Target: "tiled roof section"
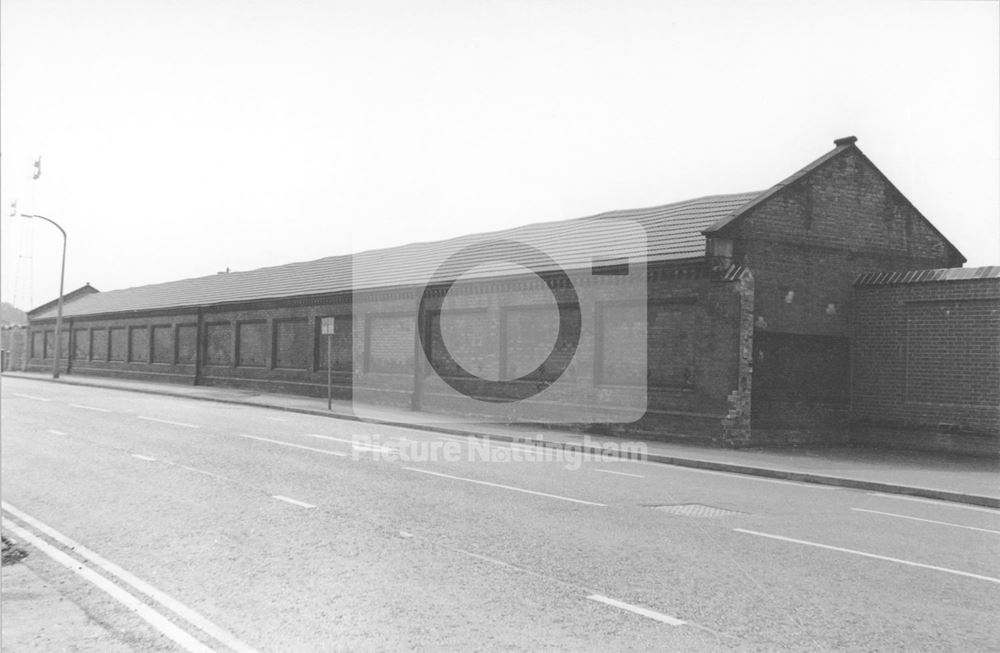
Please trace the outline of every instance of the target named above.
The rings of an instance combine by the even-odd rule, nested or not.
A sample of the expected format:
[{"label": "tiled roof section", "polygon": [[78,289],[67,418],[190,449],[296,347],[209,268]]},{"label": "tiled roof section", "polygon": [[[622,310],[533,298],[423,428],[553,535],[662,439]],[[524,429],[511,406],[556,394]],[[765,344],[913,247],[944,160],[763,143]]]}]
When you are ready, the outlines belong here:
[{"label": "tiled roof section", "polygon": [[[146,310],[163,310],[290,297],[328,294],[344,291],[409,285],[425,282],[444,259],[466,246],[488,240],[510,240],[530,243],[549,253],[565,267],[567,262],[590,266],[595,251],[604,259],[647,254],[647,262],[677,260],[704,256],[705,240],[701,232],[753,199],[759,192],[704,197],[656,207],[609,212],[587,218],[533,224],[488,234],[470,235],[443,241],[410,244],[404,246],[239,272],[235,272],[92,294],[65,306],[63,314],[69,317]],[[644,253],[634,243],[613,237],[615,221],[639,222],[646,230]],[[47,311],[32,317],[42,319],[53,317],[55,311]]]},{"label": "tiled roof section", "polygon": [[[63,299],[64,307],[64,311],[68,303],[89,294],[98,293],[98,290],[88,283],[83,286],[64,294]],[[28,312],[29,317],[35,318],[37,313],[45,313],[50,309],[57,310],[58,301],[58,297],[36,307]]]},{"label": "tiled roof section", "polygon": [[987,266],[974,268],[951,268],[887,272],[874,272],[861,274],[854,283],[855,287],[865,287],[905,284],[992,279],[1000,279],[1000,266]]}]

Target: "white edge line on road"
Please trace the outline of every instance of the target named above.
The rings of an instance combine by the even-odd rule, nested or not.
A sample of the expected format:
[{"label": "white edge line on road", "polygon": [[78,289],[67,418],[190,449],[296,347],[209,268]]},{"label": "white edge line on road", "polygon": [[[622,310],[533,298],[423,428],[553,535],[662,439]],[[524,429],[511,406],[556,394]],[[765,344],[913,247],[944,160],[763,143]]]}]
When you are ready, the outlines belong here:
[{"label": "white edge line on road", "polygon": [[55,435],[66,435],[66,433],[65,432],[54,429],[48,429],[47,432],[48,433]]},{"label": "white edge line on road", "polygon": [[31,395],[20,393],[12,393],[13,396],[39,401],[47,402],[52,400],[51,399],[43,397]]},{"label": "white edge line on road", "polygon": [[105,408],[86,405],[71,403],[69,406],[81,409],[107,413],[113,412],[112,409]]},{"label": "white edge line on road", "polygon": [[664,623],[674,626],[685,625],[687,622],[665,614],[646,608],[626,603],[597,594],[592,594],[587,597],[590,600],[615,607]]},{"label": "white edge line on road", "polygon": [[156,461],[156,458],[139,454],[133,453],[132,452],[131,456],[138,459],[146,461],[152,462]]},{"label": "white edge line on road", "polygon": [[922,503],[926,503],[939,506],[953,508],[958,508],[977,511],[984,512],[996,515],[1000,515],[1000,510],[986,507],[970,505],[947,501],[923,498],[904,495],[875,492],[867,492],[867,495],[885,498],[912,501]]},{"label": "white edge line on road", "polygon": [[602,507],[606,507],[606,504],[583,500],[521,488],[462,477],[445,474],[417,468],[409,467],[403,467],[403,469],[416,472],[440,477],[510,490],[529,494],[551,498],[587,505]]},{"label": "white edge line on road", "polygon": [[212,637],[239,653],[258,653],[257,650],[241,641],[233,635],[212,623],[208,619],[166,594],[99,555],[43,523],[12,506],[5,501],[0,501],[0,507],[64,546],[75,551],[78,555],[89,561],[151,598]]},{"label": "white edge line on road", "polygon": [[37,536],[7,519],[2,520],[4,528],[12,532],[58,563],[80,576],[108,594],[145,621],[151,626],[187,651],[194,653],[210,653],[214,650],[199,641],[190,634],[174,624],[163,615],[150,607],[131,594],[83,564],[49,544]]},{"label": "white edge line on road", "polygon": [[272,495],[272,498],[278,500],[292,504],[300,507],[307,508],[315,508],[315,505],[300,501],[281,495]]},{"label": "white edge line on road", "polygon": [[628,473],[596,468],[594,468],[593,471],[623,476],[638,478],[646,478],[641,475]]},{"label": "white edge line on road", "polygon": [[188,428],[200,428],[199,425],[187,423],[164,419],[152,417],[144,416],[137,416],[138,419],[166,424]]},{"label": "white edge line on road", "polygon": [[237,434],[237,436],[245,438],[267,442],[290,447],[341,457],[348,457],[347,453],[315,448],[279,440],[275,440],[246,434]]},{"label": "white edge line on road", "polygon": [[922,563],[845,548],[808,541],[734,527],[734,531],[777,540],[805,545],[887,561],[915,567],[939,571],[952,574],[996,583],[1000,583],[1000,578],[996,578]]},{"label": "white edge line on road", "polygon": [[922,518],[906,515],[854,507],[850,509],[854,511],[882,515],[916,521],[929,523],[982,532],[1000,535],[1000,531],[989,529],[964,525],[941,521]]}]

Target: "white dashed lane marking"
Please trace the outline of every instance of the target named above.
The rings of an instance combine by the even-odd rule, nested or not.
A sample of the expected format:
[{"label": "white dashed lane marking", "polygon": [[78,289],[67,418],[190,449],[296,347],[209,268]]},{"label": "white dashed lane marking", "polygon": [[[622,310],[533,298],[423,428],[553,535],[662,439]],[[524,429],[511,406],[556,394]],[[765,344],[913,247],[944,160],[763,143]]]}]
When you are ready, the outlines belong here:
[{"label": "white dashed lane marking", "polygon": [[154,461],[156,461],[156,458],[139,454],[132,453],[131,456],[141,460],[153,462]]},{"label": "white dashed lane marking", "polygon": [[47,432],[48,433],[55,435],[66,435],[66,433],[65,432],[54,429],[48,429]]},{"label": "white dashed lane marking", "polygon": [[360,451],[390,453],[398,453],[397,449],[387,446],[367,444],[360,440],[341,438],[317,434],[306,433],[302,436],[344,443],[352,445],[352,448]]},{"label": "white dashed lane marking", "polygon": [[674,626],[685,625],[687,622],[665,614],[643,607],[630,604],[597,594],[593,594],[587,597],[590,600],[606,604],[615,607],[664,623]]},{"label": "white dashed lane marking", "polygon": [[284,446],[335,456],[342,457],[347,457],[348,453],[339,452],[330,450],[315,448],[283,441],[245,434],[237,434],[238,437],[261,441]]},{"label": "white dashed lane marking", "polygon": [[233,479],[216,473],[180,464],[176,464],[176,467],[189,471],[208,476],[232,483],[237,483]]},{"label": "white dashed lane marking", "polygon": [[602,469],[594,468],[593,471],[610,474],[623,476],[637,478],[646,478],[641,475]]},{"label": "white dashed lane marking", "polygon": [[48,398],[20,393],[11,393],[15,396],[19,397],[38,401],[42,401],[47,402],[52,400]]},{"label": "white dashed lane marking", "polygon": [[734,531],[766,538],[804,545],[886,561],[893,562],[909,566],[933,570],[995,583],[1000,583],[1000,579],[988,576],[947,568],[886,556],[809,541],[738,528],[734,528]]},{"label": "white dashed lane marking", "polygon": [[312,504],[307,503],[294,499],[280,495],[272,495],[272,498],[295,505],[300,507],[307,508],[315,508],[316,506]]},{"label": "white dashed lane marking", "polygon": [[560,500],[581,504],[602,507],[606,507],[606,504],[583,500],[552,494],[506,485],[494,483],[463,477],[454,476],[417,468],[409,467],[403,467],[403,469],[429,475],[476,484],[493,487]]},{"label": "white dashed lane marking", "polygon": [[1000,535],[1000,531],[989,529],[969,526],[947,522],[887,512],[858,508],[852,508],[853,511],[887,516],[909,520],[947,526],[964,529]]},{"label": "white dashed lane marking", "polygon": [[176,426],[195,429],[200,427],[199,425],[164,419],[145,416],[138,416],[138,419],[160,423]]},{"label": "white dashed lane marking", "polygon": [[98,412],[109,413],[113,410],[105,408],[86,405],[79,404],[75,404],[71,403],[70,406],[75,408],[93,411]]}]

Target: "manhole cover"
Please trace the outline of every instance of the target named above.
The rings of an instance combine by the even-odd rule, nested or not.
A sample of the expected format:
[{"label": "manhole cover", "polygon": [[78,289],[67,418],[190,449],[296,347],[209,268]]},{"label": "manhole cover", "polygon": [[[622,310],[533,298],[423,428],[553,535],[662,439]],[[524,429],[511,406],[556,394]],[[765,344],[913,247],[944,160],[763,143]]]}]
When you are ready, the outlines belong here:
[{"label": "manhole cover", "polygon": [[672,505],[656,505],[648,506],[659,511],[682,516],[701,518],[715,518],[741,515],[746,514],[738,511],[730,510],[702,504],[676,504]]}]

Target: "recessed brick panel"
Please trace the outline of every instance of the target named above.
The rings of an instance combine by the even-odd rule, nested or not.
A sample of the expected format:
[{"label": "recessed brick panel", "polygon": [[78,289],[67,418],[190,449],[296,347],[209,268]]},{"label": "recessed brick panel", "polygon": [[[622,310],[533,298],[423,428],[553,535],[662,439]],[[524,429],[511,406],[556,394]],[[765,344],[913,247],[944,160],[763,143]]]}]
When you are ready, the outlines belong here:
[{"label": "recessed brick panel", "polygon": [[74,360],[87,360],[89,357],[90,342],[88,329],[75,329],[73,332],[73,356]]},{"label": "recessed brick panel", "polygon": [[92,361],[107,361],[108,357],[108,348],[109,340],[108,329],[104,328],[91,329],[91,341],[92,345],[91,358]]},{"label": "recessed brick panel", "polygon": [[197,325],[193,324],[182,324],[177,326],[177,341],[176,345],[177,353],[177,360],[178,364],[195,363],[197,355]]},{"label": "recessed brick panel", "polygon": [[309,320],[304,319],[276,320],[274,326],[275,364],[276,368],[305,370],[309,368],[311,359],[313,332]]},{"label": "recessed brick panel", "polygon": [[242,322],[237,324],[237,346],[238,364],[242,367],[263,367],[267,366],[268,340],[268,322],[258,321],[252,322]]},{"label": "recessed brick panel", "polygon": [[149,350],[150,344],[148,327],[143,326],[139,327],[129,327],[129,349],[128,358],[129,362],[144,363],[149,362]]},{"label": "recessed brick panel", "polygon": [[117,327],[109,329],[109,361],[123,362],[126,361],[128,351],[127,333],[125,327]]},{"label": "recessed brick panel", "polygon": [[205,365],[222,366],[228,366],[232,364],[232,349],[233,345],[232,326],[229,322],[221,322],[217,323],[210,323],[205,325]]},{"label": "recessed brick panel", "polygon": [[413,359],[415,343],[414,320],[413,315],[390,315],[368,314],[366,317],[367,335],[366,371],[381,373],[407,372],[413,368]]},{"label": "recessed brick panel", "polygon": [[159,364],[169,364],[173,363],[174,354],[173,331],[173,327],[169,325],[152,326],[152,362]]}]

